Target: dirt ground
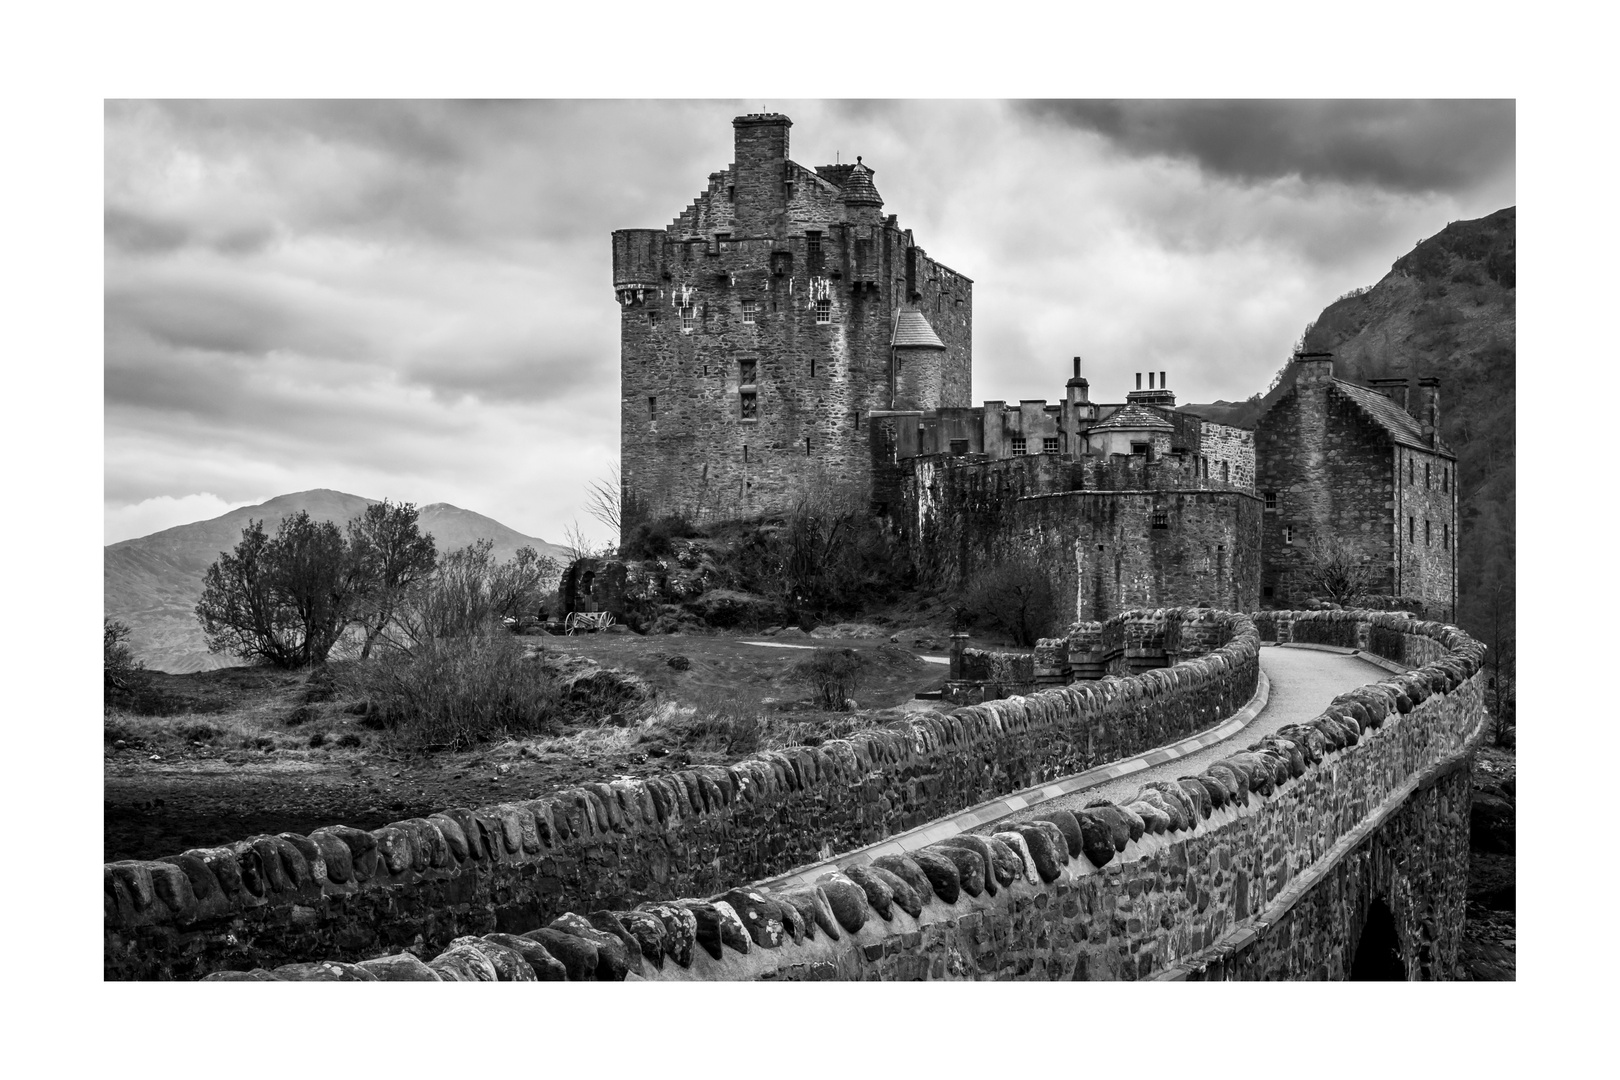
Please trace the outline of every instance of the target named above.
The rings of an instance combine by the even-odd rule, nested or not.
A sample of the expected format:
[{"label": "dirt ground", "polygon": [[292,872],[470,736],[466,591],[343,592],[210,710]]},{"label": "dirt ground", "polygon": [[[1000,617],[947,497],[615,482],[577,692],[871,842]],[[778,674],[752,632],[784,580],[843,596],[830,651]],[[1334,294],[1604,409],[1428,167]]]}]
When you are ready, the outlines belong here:
[{"label": "dirt ground", "polygon": [[[402,752],[350,711],[342,693],[320,692],[308,675],[242,667],[153,678],[176,712],[163,717],[108,712],[104,748],[104,859],[151,859],[266,833],[308,831],[338,822],[366,829],[443,809],[535,797],[585,781],[650,775],[695,764],[737,761],[771,745],[817,741],[882,721],[867,710],[892,710],[943,684],[948,669],[918,655],[943,655],[949,642],[925,631],[888,641],[889,627],[851,627],[861,637],[811,638],[793,629],[776,638],[754,633],[644,637],[628,634],[529,638],[524,644],[634,672],[657,693],[642,715],[585,717],[548,737],[503,740],[463,752],[425,755]],[[870,679],[857,693],[865,717],[820,711],[812,704],[810,688],[791,681],[790,669],[810,653],[787,645],[854,648],[869,660]],[[771,648],[742,644],[746,640],[769,641]]]}]

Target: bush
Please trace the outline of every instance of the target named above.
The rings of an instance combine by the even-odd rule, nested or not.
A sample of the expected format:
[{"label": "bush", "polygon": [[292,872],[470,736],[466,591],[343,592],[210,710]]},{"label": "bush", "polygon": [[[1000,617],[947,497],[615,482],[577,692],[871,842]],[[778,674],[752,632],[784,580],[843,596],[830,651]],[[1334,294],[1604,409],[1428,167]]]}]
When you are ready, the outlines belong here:
[{"label": "bush", "polygon": [[349,676],[357,681],[356,691],[367,698],[366,725],[388,731],[401,746],[416,749],[460,749],[501,736],[544,734],[561,719],[559,688],[538,662],[525,661],[523,647],[504,630],[489,626],[478,633],[429,640],[408,654],[393,651],[374,661],[356,665]]},{"label": "bush", "polygon": [[127,704],[144,690],[148,682],[144,666],[135,656],[126,642],[132,628],[120,621],[104,617],[104,703],[109,704]]},{"label": "bush", "polygon": [[687,513],[680,512],[667,515],[654,521],[644,521],[635,526],[622,548],[622,557],[629,559],[651,559],[666,555],[672,550],[672,541],[702,535]]},{"label": "bush", "polygon": [[817,649],[812,656],[794,666],[790,676],[794,682],[811,686],[821,706],[829,711],[843,711],[847,709],[846,702],[852,699],[868,673],[869,665],[867,659],[854,649]]},{"label": "bush", "polygon": [[1039,638],[1055,636],[1057,631],[1058,605],[1057,594],[1048,575],[1034,560],[1020,556],[987,566],[971,579],[961,596],[960,609],[964,620],[976,626],[1006,633],[1018,646],[1033,647]]}]

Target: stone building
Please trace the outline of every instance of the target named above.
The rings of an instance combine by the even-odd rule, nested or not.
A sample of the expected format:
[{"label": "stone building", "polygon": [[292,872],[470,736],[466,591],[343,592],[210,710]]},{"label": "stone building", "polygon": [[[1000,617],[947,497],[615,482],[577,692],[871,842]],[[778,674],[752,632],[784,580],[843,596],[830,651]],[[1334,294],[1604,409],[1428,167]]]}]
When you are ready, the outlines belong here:
[{"label": "stone building", "polygon": [[971,393],[972,281],[927,256],[893,214],[885,215],[872,168],[857,162],[807,168],[789,159],[790,118],[775,113],[734,118],[735,161],[710,177],[706,188],[667,228],[617,230],[612,237],[614,287],[621,309],[621,474],[626,522],[677,511],[720,518],[784,512],[814,486],[871,486],[868,417],[883,410],[927,410],[968,405]]},{"label": "stone building", "polygon": [[1262,599],[1264,607],[1287,608],[1321,594],[1310,573],[1323,540],[1339,537],[1373,566],[1373,592],[1421,601],[1429,618],[1454,619],[1456,606],[1457,458],[1439,439],[1439,380],[1379,379],[1370,388],[1334,377],[1331,353],[1308,353],[1297,356],[1297,380],[1262,416],[1256,426],[1258,476],[1255,484],[1264,501]]},{"label": "stone building", "polygon": [[1093,403],[1077,357],[1064,402],[1024,401],[1014,408],[995,400],[976,408],[886,411],[874,415],[871,428],[874,509],[890,517],[924,579],[945,586],[960,586],[985,567],[1014,559],[1032,561],[1058,585],[1066,617],[1100,621],[1128,608],[1208,604],[1233,610],[1254,610],[1259,600],[1261,504],[1254,491],[1255,459],[1253,432],[1175,411],[1175,398],[1159,371],[1118,403]]}]

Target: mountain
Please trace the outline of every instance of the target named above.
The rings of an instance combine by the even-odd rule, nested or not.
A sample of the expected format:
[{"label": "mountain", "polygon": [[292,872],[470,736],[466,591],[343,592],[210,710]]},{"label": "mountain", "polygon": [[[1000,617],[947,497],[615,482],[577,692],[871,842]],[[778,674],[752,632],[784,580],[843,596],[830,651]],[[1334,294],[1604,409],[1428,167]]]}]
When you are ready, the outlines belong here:
[{"label": "mountain", "polygon": [[[192,610],[200,597],[203,574],[222,552],[233,550],[250,521],[261,520],[271,534],[283,519],[304,509],[312,518],[345,524],[376,500],[324,489],[281,496],[210,519],[107,545],[104,549],[104,613],[132,627],[129,642],[137,657],[153,668],[178,673],[228,666],[237,662],[233,657],[210,653]],[[440,552],[453,550],[483,538],[493,541],[496,559],[507,560],[521,547],[529,546],[565,565],[569,559],[564,547],[520,533],[490,518],[443,502],[420,507],[418,522],[423,533],[432,535]]]},{"label": "mountain", "polygon": [[[1515,208],[1509,207],[1480,219],[1454,222],[1395,261],[1388,273],[1372,287],[1347,294],[1325,308],[1303,335],[1304,350],[1334,352],[1336,376],[1360,382],[1382,377],[1437,377],[1440,381],[1441,437],[1459,457],[1459,625],[1489,645],[1511,647],[1513,632],[1515,552],[1515,335],[1516,329]],[[1276,385],[1258,401],[1185,406],[1185,410],[1216,421],[1249,425],[1294,383],[1294,366],[1288,364]]]}]

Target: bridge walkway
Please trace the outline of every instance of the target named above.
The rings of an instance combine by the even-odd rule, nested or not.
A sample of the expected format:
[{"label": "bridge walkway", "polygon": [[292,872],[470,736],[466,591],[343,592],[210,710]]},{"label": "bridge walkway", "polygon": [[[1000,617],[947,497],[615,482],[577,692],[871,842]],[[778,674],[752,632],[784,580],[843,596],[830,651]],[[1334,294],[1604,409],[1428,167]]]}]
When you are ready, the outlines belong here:
[{"label": "bridge walkway", "polygon": [[1049,800],[1003,817],[992,828],[999,829],[1010,823],[1028,820],[1056,809],[1076,811],[1100,797],[1121,804],[1149,781],[1164,781],[1193,775],[1287,725],[1308,721],[1318,715],[1336,695],[1387,677],[1390,671],[1355,654],[1284,645],[1263,647],[1260,653],[1261,668],[1270,681],[1270,695],[1266,705],[1250,724],[1220,742],[1170,761]]},{"label": "bridge walkway", "polygon": [[[1163,748],[1096,770],[1097,781],[1049,798],[1036,790],[1006,797],[944,817],[869,846],[835,856],[755,883],[778,888],[813,883],[820,875],[841,866],[866,864],[876,857],[918,849],[946,837],[969,832],[996,832],[1013,822],[1028,820],[1057,808],[1075,810],[1100,797],[1122,803],[1146,782],[1195,775],[1212,763],[1237,752],[1285,725],[1311,720],[1338,694],[1387,677],[1391,669],[1348,650],[1317,646],[1264,646],[1260,652],[1261,673],[1270,685],[1266,703],[1252,719],[1233,730],[1233,720],[1218,726],[1217,732],[1185,741],[1200,745],[1165,762]],[[1221,731],[1229,731],[1224,738],[1211,739]]]}]

